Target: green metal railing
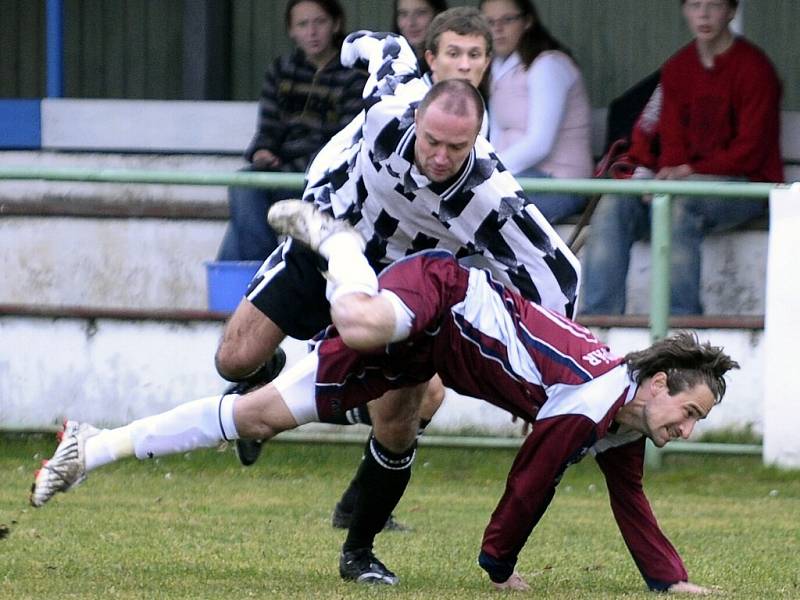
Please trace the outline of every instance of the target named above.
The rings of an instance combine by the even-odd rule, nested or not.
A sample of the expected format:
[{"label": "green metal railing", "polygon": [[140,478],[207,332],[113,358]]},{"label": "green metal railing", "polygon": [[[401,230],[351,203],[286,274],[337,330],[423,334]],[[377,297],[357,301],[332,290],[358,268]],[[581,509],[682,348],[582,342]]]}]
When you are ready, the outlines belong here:
[{"label": "green metal railing", "polygon": [[[652,340],[660,339],[667,334],[669,318],[670,262],[670,206],[672,196],[705,196],[739,198],[768,198],[772,190],[789,186],[766,183],[590,179],[557,179],[520,178],[519,183],[526,192],[562,192],[588,195],[607,194],[652,195],[651,264],[652,281],[651,288],[650,331]],[[292,189],[302,190],[303,175],[298,173],[214,172],[70,168],[24,167],[0,167],[0,180],[28,180],[187,185],[210,185]],[[704,450],[723,453],[750,454],[760,452],[760,446],[736,444],[703,444]],[[647,459],[649,465],[658,466],[663,451],[649,445]],[[668,450],[687,451],[693,445],[673,442]]]},{"label": "green metal railing", "polygon": [[[712,196],[738,198],[767,198],[773,189],[786,186],[764,183],[634,180],[588,179],[552,179],[520,178],[519,183],[526,192],[564,192],[586,194],[651,194],[653,215],[651,236],[652,272],[650,328],[653,339],[658,339],[667,334],[669,314],[670,201],[673,195]],[[0,167],[0,180],[28,180],[185,185],[211,185],[295,189],[301,190],[304,176],[298,173],[284,173],[169,171],[122,169],[56,168],[36,167]]]}]

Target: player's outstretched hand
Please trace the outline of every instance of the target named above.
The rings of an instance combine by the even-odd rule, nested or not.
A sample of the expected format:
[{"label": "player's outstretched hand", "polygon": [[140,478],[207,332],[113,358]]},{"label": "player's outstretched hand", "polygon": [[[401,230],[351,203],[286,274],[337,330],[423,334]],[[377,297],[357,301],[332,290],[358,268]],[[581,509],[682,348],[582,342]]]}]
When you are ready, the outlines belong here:
[{"label": "player's outstretched hand", "polygon": [[709,595],[717,593],[717,590],[700,586],[687,581],[682,582],[678,582],[670,586],[667,591],[671,593],[679,593],[701,595]]},{"label": "player's outstretched hand", "polygon": [[502,583],[491,582],[495,589],[500,590],[523,591],[529,591],[530,587],[527,583],[518,573],[514,572],[509,578],[509,579]]},{"label": "player's outstretched hand", "polygon": [[512,415],[511,418],[512,423],[516,423],[519,421],[521,422],[520,433],[522,437],[526,437],[530,433],[531,427],[531,423],[523,419],[518,419],[517,415]]}]

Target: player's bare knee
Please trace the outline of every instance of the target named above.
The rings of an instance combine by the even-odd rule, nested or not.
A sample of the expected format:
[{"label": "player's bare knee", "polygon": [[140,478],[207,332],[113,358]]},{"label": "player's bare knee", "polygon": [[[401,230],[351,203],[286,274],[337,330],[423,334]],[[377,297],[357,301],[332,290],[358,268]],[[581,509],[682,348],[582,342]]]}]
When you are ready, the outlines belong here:
[{"label": "player's bare knee", "polygon": [[370,350],[386,344],[392,341],[395,329],[395,321],[394,310],[391,304],[383,297],[364,293],[354,292],[342,296],[333,302],[331,308],[331,317],[339,335],[347,346],[356,350]]},{"label": "player's bare knee", "polygon": [[373,422],[373,434],[380,444],[392,452],[400,454],[411,448],[417,437],[417,421],[411,422],[390,422],[377,424]]},{"label": "player's bare knee", "polygon": [[215,354],[215,367],[220,376],[230,381],[239,381],[245,378],[259,367],[264,361],[260,361],[248,360],[240,351],[235,344],[228,343],[223,339],[220,343]]},{"label": "player's bare knee", "polygon": [[236,398],[234,406],[234,418],[238,433],[242,438],[266,440],[270,439],[279,433],[298,426],[295,419],[278,392],[271,384]]},{"label": "player's bare knee", "polygon": [[443,402],[445,395],[445,388],[440,378],[436,375],[429,383],[424,392],[420,413],[421,418],[430,421]]}]

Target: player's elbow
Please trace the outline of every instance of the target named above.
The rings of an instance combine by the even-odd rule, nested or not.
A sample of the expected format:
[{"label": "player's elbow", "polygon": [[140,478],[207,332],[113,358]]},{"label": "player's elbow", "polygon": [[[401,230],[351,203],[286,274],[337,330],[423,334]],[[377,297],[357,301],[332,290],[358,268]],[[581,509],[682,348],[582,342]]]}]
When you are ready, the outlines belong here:
[{"label": "player's elbow", "polygon": [[372,332],[363,327],[352,327],[343,332],[339,332],[343,342],[351,349],[362,352],[372,350],[383,345],[380,341],[376,339]]},{"label": "player's elbow", "polygon": [[334,303],[331,308],[332,320],[342,341],[349,347],[358,351],[365,351],[377,348],[389,342],[392,334],[391,322],[387,322],[387,317],[376,303],[374,297],[352,295]]}]

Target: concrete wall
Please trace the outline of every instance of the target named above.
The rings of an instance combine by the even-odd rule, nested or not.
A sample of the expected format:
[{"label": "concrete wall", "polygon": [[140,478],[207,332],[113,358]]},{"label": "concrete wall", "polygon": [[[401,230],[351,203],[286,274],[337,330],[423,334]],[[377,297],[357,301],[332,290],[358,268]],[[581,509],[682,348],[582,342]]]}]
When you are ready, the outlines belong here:
[{"label": "concrete wall", "polygon": [[764,462],[784,467],[800,468],[800,436],[797,429],[800,424],[795,373],[797,362],[794,350],[800,330],[800,321],[797,312],[800,301],[800,282],[795,274],[797,256],[800,251],[800,240],[796,234],[800,225],[800,184],[794,184],[791,189],[773,192],[770,197],[771,229],[768,270],[767,305],[768,311],[765,324],[764,385],[762,389],[764,400]]},{"label": "concrete wall", "polygon": [[[214,373],[213,356],[222,326],[217,322],[201,321],[189,323],[151,322],[128,322],[105,319],[94,320],[0,317],[0,427],[40,429],[53,426],[66,416],[104,425],[119,425],[136,418],[160,412],[189,400],[219,393],[224,389],[224,382]],[[711,330],[700,333],[701,338],[723,346],[742,364],[742,370],[732,373],[727,397],[697,429],[698,433],[719,428],[742,428],[750,424],[757,433],[762,430],[762,398],[763,380],[762,349],[763,336],[760,332]],[[511,423],[509,414],[486,403],[449,392],[444,405],[433,421],[430,431],[469,432],[507,434],[519,431],[520,425]],[[646,330],[615,329],[596,332],[620,354],[647,346],[649,335]],[[290,364],[306,352],[306,344],[290,340],[284,344]]]},{"label": "concrete wall", "polygon": [[[703,243],[701,275],[701,300],[706,315],[763,315],[765,308],[764,298],[768,235],[766,231],[743,230],[708,236]],[[649,314],[651,277],[650,244],[637,241],[632,250],[627,283],[627,314]]]},{"label": "concrete wall", "polygon": [[6,427],[39,428],[53,425],[66,416],[107,425],[118,425],[135,418],[162,411],[199,396],[217,393],[224,387],[214,370],[213,354],[221,327],[215,323],[178,324],[7,317],[0,319],[0,338],[3,342],[0,352],[0,422]]},{"label": "concrete wall", "polygon": [[62,305],[115,308],[134,307],[144,309],[206,309],[207,294],[204,262],[214,259],[226,225],[225,221],[181,221],[150,219],[103,219],[15,217],[0,220],[0,303]]}]

